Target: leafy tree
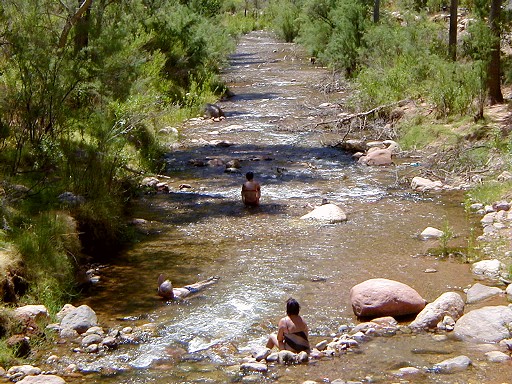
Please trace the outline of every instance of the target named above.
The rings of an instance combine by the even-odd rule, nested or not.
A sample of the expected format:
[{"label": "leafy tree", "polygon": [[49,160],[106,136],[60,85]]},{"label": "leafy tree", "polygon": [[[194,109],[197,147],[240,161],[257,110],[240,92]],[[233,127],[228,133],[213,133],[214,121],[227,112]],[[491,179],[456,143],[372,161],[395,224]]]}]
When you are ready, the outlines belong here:
[{"label": "leafy tree", "polygon": [[358,51],[362,46],[362,37],[369,21],[368,17],[370,8],[369,2],[360,0],[356,1],[344,0],[340,1],[324,0],[309,0],[304,4],[301,23],[302,27],[298,39],[314,54],[324,61],[330,63],[337,69],[344,70],[350,77],[358,67]]},{"label": "leafy tree", "polygon": [[271,3],[267,9],[267,13],[271,20],[272,27],[280,38],[287,42],[293,42],[299,34],[300,26],[299,18],[301,10],[301,2],[296,0],[286,0],[282,1],[275,1]]},{"label": "leafy tree", "polygon": [[122,1],[100,0],[63,0],[59,2],[47,0],[5,0],[0,4],[0,171],[29,184],[33,192],[46,197],[38,206],[55,204],[59,192],[68,191],[85,196],[87,203],[76,216],[82,229],[105,228],[94,233],[111,245],[121,238],[120,218],[125,190],[134,174],[130,170],[157,170],[162,153],[162,147],[156,138],[156,132],[166,120],[170,110],[202,102],[202,98],[187,92],[192,87],[210,95],[219,84],[215,80],[218,69],[232,45],[230,37],[213,21],[221,3],[216,0],[185,2],[174,0],[142,0]]}]

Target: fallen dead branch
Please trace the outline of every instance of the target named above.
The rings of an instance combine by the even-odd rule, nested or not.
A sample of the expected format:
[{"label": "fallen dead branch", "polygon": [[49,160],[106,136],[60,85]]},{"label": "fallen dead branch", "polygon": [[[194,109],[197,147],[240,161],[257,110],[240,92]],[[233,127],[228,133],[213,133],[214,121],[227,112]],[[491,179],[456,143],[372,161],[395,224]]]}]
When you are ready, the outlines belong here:
[{"label": "fallen dead branch", "polygon": [[327,121],[320,122],[316,124],[315,128],[319,127],[323,125],[334,125],[338,127],[353,121],[355,119],[364,119],[365,121],[368,117],[385,109],[398,106],[401,107],[407,104],[411,100],[405,99],[392,103],[378,106],[370,110],[353,114],[348,115],[338,119]]}]

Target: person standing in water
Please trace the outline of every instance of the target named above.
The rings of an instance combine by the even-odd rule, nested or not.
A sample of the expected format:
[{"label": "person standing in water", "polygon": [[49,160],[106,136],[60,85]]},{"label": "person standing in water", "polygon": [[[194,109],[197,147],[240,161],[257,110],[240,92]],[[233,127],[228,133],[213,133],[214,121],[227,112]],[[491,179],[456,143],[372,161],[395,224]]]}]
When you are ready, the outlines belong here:
[{"label": "person standing in water", "polygon": [[254,176],[253,172],[247,172],[246,177],[247,181],[243,184],[241,194],[243,203],[247,206],[258,206],[261,195],[260,184],[254,180]]},{"label": "person standing in water", "polygon": [[295,299],[291,298],[287,300],[286,307],[287,316],[281,319],[278,324],[278,330],[277,334],[271,334],[267,343],[266,347],[270,349],[276,347],[280,350],[288,350],[297,353],[303,351],[310,352],[310,346],[308,338],[308,327],[307,325],[299,314],[300,306],[298,302]]}]

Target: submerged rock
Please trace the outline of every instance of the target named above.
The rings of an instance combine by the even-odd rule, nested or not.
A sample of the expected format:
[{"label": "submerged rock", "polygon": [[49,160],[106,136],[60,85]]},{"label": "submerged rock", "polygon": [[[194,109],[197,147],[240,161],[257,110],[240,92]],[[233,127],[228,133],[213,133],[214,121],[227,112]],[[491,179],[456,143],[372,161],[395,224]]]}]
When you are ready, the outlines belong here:
[{"label": "submerged rock", "polygon": [[54,375],[40,375],[36,376],[26,376],[26,377],[17,383],[21,384],[64,384],[66,383],[64,379],[58,376]]},{"label": "submerged rock", "polygon": [[416,191],[422,192],[433,191],[438,191],[442,189],[444,184],[440,181],[433,181],[425,178],[419,177],[414,177],[411,182],[411,188]]},{"label": "submerged rock", "polygon": [[466,292],[467,296],[466,302],[469,304],[479,302],[491,297],[503,294],[503,290],[497,287],[491,287],[478,283],[476,283]]},{"label": "submerged rock", "polygon": [[472,363],[470,359],[466,355],[462,355],[449,359],[445,360],[439,363],[434,365],[433,370],[437,373],[449,374],[466,370]]},{"label": "submerged rock", "polygon": [[486,353],[485,354],[485,355],[488,361],[492,362],[499,363],[511,360],[511,357],[507,354],[504,353],[500,351],[491,351]]},{"label": "submerged rock", "polygon": [[253,362],[246,362],[248,363],[243,363],[240,367],[241,371],[257,372],[261,372],[263,373],[268,371],[268,367],[265,363]]},{"label": "submerged rock", "polygon": [[490,260],[484,260],[477,262],[473,264],[471,269],[474,274],[484,277],[492,279],[497,279],[501,276],[501,271],[505,269],[504,264],[500,261],[496,259]]}]

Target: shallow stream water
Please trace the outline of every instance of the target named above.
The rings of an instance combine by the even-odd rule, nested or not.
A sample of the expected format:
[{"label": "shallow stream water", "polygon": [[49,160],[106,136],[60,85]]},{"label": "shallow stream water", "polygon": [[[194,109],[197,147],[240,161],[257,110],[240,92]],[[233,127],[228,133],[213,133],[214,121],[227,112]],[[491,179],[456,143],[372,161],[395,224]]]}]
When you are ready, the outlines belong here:
[{"label": "shallow stream water", "polygon": [[[274,331],[279,318],[284,316],[286,299],[294,296],[302,305],[301,313],[309,325],[313,342],[332,337],[342,326],[358,324],[349,303],[349,288],[367,279],[379,277],[401,281],[416,289],[429,302],[447,291],[460,291],[475,281],[467,265],[454,258],[441,259],[425,254],[439,243],[418,240],[418,234],[429,225],[441,229],[448,224],[457,236],[453,243],[466,246],[476,224],[464,213],[461,194],[424,196],[399,186],[397,181],[405,175],[414,176],[415,166],[404,160],[395,166],[379,168],[357,165],[348,154],[323,144],[341,133],[323,131],[318,122],[335,118],[340,111],[324,103],[337,103],[348,95],[341,93],[322,94],[321,86],[329,77],[329,72],[313,65],[297,46],[278,42],[265,32],[254,32],[241,39],[224,76],[235,97],[219,103],[227,115],[224,121],[196,120],[189,122],[180,129],[182,145],[169,152],[168,171],[171,193],[143,197],[134,207],[136,217],[146,219],[148,235],[102,273],[101,283],[80,304],[88,304],[95,310],[101,324],[130,326],[152,323],[158,328],[158,336],[141,345],[125,346],[98,359],[76,354],[71,360],[92,374],[75,382],[101,383],[189,383],[257,382],[300,383],[307,379],[326,382],[336,379],[384,383],[401,381],[390,373],[402,366],[429,367],[445,359],[466,353],[475,364],[465,372],[451,375],[424,374],[408,380],[415,383],[507,383],[512,372],[510,364],[494,365],[486,362],[481,346],[453,341],[435,342],[431,334],[409,335],[374,338],[354,353],[301,366],[275,366],[265,375],[241,376],[237,363],[255,347],[264,345],[268,334]],[[156,279],[160,272],[165,272],[177,287],[216,275],[221,277],[219,282],[184,303],[167,304],[156,296]],[[331,225],[299,220],[324,198],[343,207],[348,216],[347,222]],[[262,204],[259,208],[245,209],[239,197],[245,173],[252,170],[262,186]],[[239,159],[242,166],[240,173],[225,173],[223,167],[195,167],[188,160]],[[234,144],[228,147],[204,144],[219,139]],[[179,189],[179,184],[190,184],[190,189]]]}]

